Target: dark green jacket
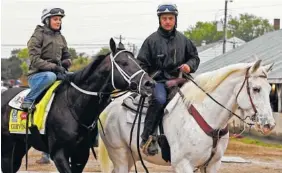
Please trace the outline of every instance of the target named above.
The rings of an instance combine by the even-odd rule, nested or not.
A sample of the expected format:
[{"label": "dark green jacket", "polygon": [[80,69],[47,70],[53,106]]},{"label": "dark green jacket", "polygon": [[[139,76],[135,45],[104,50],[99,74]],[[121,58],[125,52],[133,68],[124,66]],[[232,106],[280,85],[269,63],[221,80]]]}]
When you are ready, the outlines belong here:
[{"label": "dark green jacket", "polygon": [[29,52],[29,56],[31,61],[30,63],[28,75],[30,75],[38,72],[47,71],[53,71],[56,66],[60,66],[62,61],[66,59],[71,59],[71,56],[68,50],[67,44],[65,39],[63,35],[58,31],[54,31],[49,28],[46,26],[42,26],[38,25],[35,30],[33,34],[27,44]]}]

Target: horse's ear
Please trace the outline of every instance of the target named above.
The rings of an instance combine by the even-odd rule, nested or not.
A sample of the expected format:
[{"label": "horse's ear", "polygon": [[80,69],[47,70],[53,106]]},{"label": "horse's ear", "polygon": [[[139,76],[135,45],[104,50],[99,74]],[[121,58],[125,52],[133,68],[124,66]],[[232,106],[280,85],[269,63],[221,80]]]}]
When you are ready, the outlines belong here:
[{"label": "horse's ear", "polygon": [[111,38],[110,41],[110,48],[112,53],[115,54],[116,52],[116,44],[113,38]]},{"label": "horse's ear", "polygon": [[253,73],[260,67],[261,63],[262,60],[257,60],[259,61],[255,61],[257,62],[251,67],[250,72]]},{"label": "horse's ear", "polygon": [[267,72],[271,71],[274,65],[274,63],[270,63],[272,64],[265,65],[264,67],[266,71]]}]

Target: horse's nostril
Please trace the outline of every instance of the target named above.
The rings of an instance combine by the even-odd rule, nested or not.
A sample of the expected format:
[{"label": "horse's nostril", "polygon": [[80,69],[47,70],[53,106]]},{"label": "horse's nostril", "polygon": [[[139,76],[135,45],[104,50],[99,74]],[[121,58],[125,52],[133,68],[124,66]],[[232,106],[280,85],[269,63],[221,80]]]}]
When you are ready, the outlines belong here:
[{"label": "horse's nostril", "polygon": [[147,87],[154,87],[154,82],[150,81],[146,81],[144,85]]},{"label": "horse's nostril", "polygon": [[270,124],[266,124],[265,123],[264,128],[266,128],[270,129]]}]

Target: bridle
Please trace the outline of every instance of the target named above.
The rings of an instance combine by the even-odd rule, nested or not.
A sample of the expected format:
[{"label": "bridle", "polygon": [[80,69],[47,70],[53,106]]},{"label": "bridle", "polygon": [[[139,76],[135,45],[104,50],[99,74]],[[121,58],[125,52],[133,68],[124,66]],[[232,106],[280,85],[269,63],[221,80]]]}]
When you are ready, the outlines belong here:
[{"label": "bridle", "polygon": [[140,69],[141,70],[139,70],[130,76],[116,63],[115,59],[120,53],[125,52],[132,54],[132,53],[126,50],[121,50],[113,56],[113,54],[110,55],[111,62],[112,72],[111,82],[114,89],[117,89],[114,82],[114,67],[116,67],[118,71],[126,82],[127,82],[130,87],[133,82],[131,81],[138,75],[141,73],[142,73],[138,86],[138,92],[141,93],[141,87],[143,79],[143,78],[146,73],[129,55],[128,58],[136,64]]},{"label": "bridle", "polygon": [[[253,121],[256,119],[258,111],[257,110],[255,106],[252,98],[251,95],[250,89],[251,89],[249,85],[249,80],[250,76],[249,75],[249,71],[251,67],[248,67],[246,71],[245,76],[244,82],[243,82],[241,87],[236,96],[236,101],[243,88],[245,84],[246,83],[247,83],[246,87],[250,102],[252,106],[254,113],[251,117],[250,119]],[[224,105],[220,103],[216,100],[208,93],[203,89],[188,75],[184,73],[183,73],[185,76],[187,78],[192,82],[201,90],[211,99],[220,106],[226,110],[233,115],[234,115],[240,120],[246,124],[250,126],[255,125],[252,123],[248,123],[247,124],[246,119],[250,117],[248,116],[243,119],[238,115],[229,109],[224,106]],[[180,93],[181,97],[184,98],[184,97],[183,93]],[[258,77],[267,78],[266,76],[265,76],[260,76]]]},{"label": "bridle", "polygon": [[[123,78],[128,84],[130,87],[133,83],[134,84],[138,85],[136,83],[132,81],[134,78],[140,74],[141,74],[141,77],[138,86],[137,92],[141,93],[141,87],[144,76],[146,73],[129,55],[128,58],[136,64],[140,69],[138,71],[131,75],[128,75],[118,64],[115,60],[121,53],[126,52],[132,54],[130,51],[124,50],[122,50],[118,52],[113,56],[113,53],[110,54],[111,68],[111,84],[115,90],[116,89],[117,89],[115,85],[114,75],[115,69],[116,68]],[[98,92],[88,91],[81,88],[72,82],[70,82],[71,86],[72,86],[79,91],[87,95],[100,96],[98,95],[104,94],[109,95],[107,94],[112,94],[120,92],[124,92],[122,91],[118,91],[108,93],[102,92]],[[131,91],[133,91],[132,89]]]},{"label": "bridle", "polygon": [[[248,81],[249,77],[250,77],[248,71],[249,73],[250,68],[251,67],[249,67],[246,72],[244,81],[237,95],[236,96],[236,102],[237,100],[239,95],[242,90],[245,83],[246,83],[247,95],[248,93],[249,100],[251,104],[252,108],[254,112],[254,114],[249,118],[253,121],[255,121],[255,120],[257,117],[258,112],[256,106],[254,104],[253,100],[251,96],[251,91],[250,91],[251,89],[249,83],[249,79]],[[265,74],[264,76],[262,75],[258,76],[261,78],[267,78],[267,77]]]}]

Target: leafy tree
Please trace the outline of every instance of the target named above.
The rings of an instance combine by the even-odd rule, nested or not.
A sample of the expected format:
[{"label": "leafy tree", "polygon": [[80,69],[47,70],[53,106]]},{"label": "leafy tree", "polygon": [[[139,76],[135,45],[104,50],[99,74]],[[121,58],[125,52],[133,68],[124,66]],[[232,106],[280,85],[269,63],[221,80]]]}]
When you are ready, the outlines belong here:
[{"label": "leafy tree", "polygon": [[[205,40],[207,44],[221,40],[223,37],[223,32],[219,32],[217,31],[216,22],[197,22],[196,25],[191,27],[186,31],[184,33],[187,37],[193,41],[196,46],[200,46],[202,42],[203,41]],[[230,34],[229,35],[230,37]]]},{"label": "leafy tree", "polygon": [[69,48],[69,53],[71,54],[72,58],[73,59],[79,58],[78,57],[76,50],[76,49],[73,48]]},{"label": "leafy tree", "polygon": [[[274,28],[270,25],[268,20],[254,15],[249,14],[245,13],[247,14],[242,14],[241,13],[239,17],[230,17],[228,24],[227,38],[229,38],[233,36],[235,36],[243,40],[247,41],[247,42],[264,34],[267,32],[274,30],[272,29]],[[203,40],[205,40],[207,44],[218,41],[223,39],[223,31],[217,32],[216,22],[204,22],[198,21],[195,26],[192,26],[186,31],[184,33],[187,37],[193,41],[196,46],[200,46]]]},{"label": "leafy tree", "polygon": [[109,53],[110,52],[111,52],[109,48],[107,47],[102,47],[100,50],[95,56],[101,55],[105,55]]},{"label": "leafy tree", "polygon": [[229,21],[229,29],[232,31],[233,35],[244,40],[248,42],[249,41],[258,37],[265,34],[267,32],[269,32],[273,30],[273,26],[270,24],[268,20],[257,16],[245,13],[246,14],[240,14],[240,16],[238,17],[231,18]]}]

